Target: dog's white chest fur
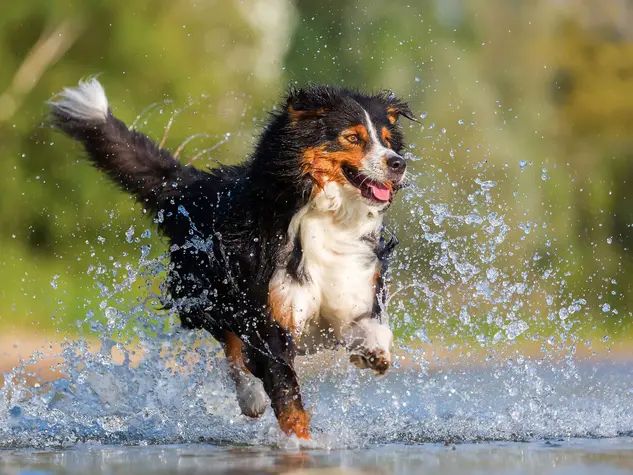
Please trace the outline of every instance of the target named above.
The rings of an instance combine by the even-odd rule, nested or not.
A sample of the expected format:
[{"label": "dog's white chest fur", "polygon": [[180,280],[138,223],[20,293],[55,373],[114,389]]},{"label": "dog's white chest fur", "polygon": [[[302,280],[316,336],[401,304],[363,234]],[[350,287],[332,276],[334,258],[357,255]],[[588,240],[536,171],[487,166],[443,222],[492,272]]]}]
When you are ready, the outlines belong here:
[{"label": "dog's white chest fur", "polygon": [[293,218],[289,228],[289,245],[293,245],[298,235],[302,248],[300,267],[305,278],[303,282],[298,282],[289,276],[285,267],[279,267],[271,282],[271,290],[282,303],[283,311],[290,313],[304,351],[309,351],[318,346],[329,346],[334,342],[341,340],[352,322],[363,316],[369,316],[372,310],[375,292],[374,285],[377,261],[373,246],[365,237],[378,232],[382,222],[382,218],[378,208],[369,206],[352,195],[356,190],[330,182],[324,190]]}]

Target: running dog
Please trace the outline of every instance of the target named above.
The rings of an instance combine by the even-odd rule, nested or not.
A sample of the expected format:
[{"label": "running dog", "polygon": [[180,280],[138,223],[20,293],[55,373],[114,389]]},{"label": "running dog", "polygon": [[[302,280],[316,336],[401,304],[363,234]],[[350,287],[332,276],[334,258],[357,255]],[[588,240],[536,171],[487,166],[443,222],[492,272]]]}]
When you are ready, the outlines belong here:
[{"label": "running dog", "polygon": [[287,434],[310,439],[309,416],[304,407],[294,364],[295,355],[343,345],[349,351],[351,363],[383,375],[392,364],[393,335],[387,323],[385,276],[388,258],[397,242],[383,227],[383,216],[404,182],[407,163],[402,155],[404,144],[398,117],[416,120],[407,104],[390,93],[371,94],[319,84],[290,91],[271,117],[250,157],[241,164],[202,170],[180,164],[170,152],[114,117],[102,85],[94,77],[62,91],[50,103],[53,125],[82,144],[93,163],[152,213],[170,242],[169,298],[185,328],[204,328],[223,345],[243,414],[257,418],[264,413],[269,398],[281,429]]}]

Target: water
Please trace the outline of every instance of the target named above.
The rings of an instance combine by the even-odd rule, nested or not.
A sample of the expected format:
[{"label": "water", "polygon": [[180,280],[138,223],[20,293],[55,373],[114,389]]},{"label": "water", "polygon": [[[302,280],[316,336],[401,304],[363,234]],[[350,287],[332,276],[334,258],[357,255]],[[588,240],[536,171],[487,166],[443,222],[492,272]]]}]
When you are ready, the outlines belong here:
[{"label": "water", "polygon": [[567,475],[601,474],[610,475],[633,473],[633,460],[632,441],[626,438],[604,440],[574,440],[539,443],[500,443],[455,445],[431,444],[411,446],[403,445],[382,445],[366,449],[340,450],[299,450],[291,451],[265,447],[235,447],[204,444],[168,445],[145,447],[97,446],[85,445],[66,450],[37,450],[33,449],[7,450],[0,452],[0,472],[4,474],[44,475],[61,473],[134,475],[139,474],[186,474],[267,475],[276,474],[299,475],[405,475],[413,474],[440,475],[466,474]]},{"label": "water", "polygon": [[633,365],[596,363],[580,365],[571,372],[566,364],[554,365],[541,360],[476,368],[436,368],[423,375],[418,368],[401,369],[379,380],[351,368],[335,357],[333,369],[324,374],[307,361],[300,365],[309,407],[313,410],[313,442],[303,442],[280,435],[270,411],[259,421],[251,421],[240,415],[221,364],[207,370],[207,377],[196,382],[189,371],[176,372],[164,380],[159,376],[166,365],[146,362],[135,368],[107,362],[101,372],[90,371],[74,381],[51,382],[22,395],[22,402],[2,414],[10,420],[0,433],[0,473],[231,473],[367,473],[388,474],[433,473],[626,473],[633,468],[633,412]]},{"label": "water", "polygon": [[[0,473],[276,473],[563,473],[624,473],[633,467],[632,441],[633,429],[633,366],[598,363],[577,366],[572,375],[568,367],[530,360],[482,368],[437,368],[422,375],[417,368],[403,369],[378,380],[347,367],[342,361],[325,375],[308,363],[301,365],[305,391],[314,415],[314,442],[302,443],[279,434],[270,410],[261,421],[253,422],[240,415],[219,361],[199,382],[184,371],[161,378],[169,365],[155,361],[134,367],[114,363],[98,353],[86,373],[72,381],[63,380],[42,385],[14,396],[12,402],[23,401],[2,414],[10,420],[0,433]],[[342,471],[324,471],[329,467],[342,467]],[[95,370],[100,358],[103,371]]]}]

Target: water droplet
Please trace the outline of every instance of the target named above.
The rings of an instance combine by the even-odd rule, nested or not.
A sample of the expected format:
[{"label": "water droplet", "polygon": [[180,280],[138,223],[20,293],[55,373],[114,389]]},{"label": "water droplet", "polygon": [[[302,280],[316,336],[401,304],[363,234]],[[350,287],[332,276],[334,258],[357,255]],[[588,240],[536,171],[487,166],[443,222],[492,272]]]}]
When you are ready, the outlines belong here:
[{"label": "water droplet", "polygon": [[519,336],[526,331],[529,327],[527,323],[521,320],[516,321],[512,322],[505,327],[506,335],[508,339],[513,340]]},{"label": "water droplet", "polygon": [[134,234],[135,231],[134,226],[130,226],[130,228],[126,231],[125,236],[126,236],[126,240],[128,243],[132,243]]},{"label": "water droplet", "polygon": [[497,182],[493,181],[483,181],[478,178],[474,180],[476,184],[477,184],[481,187],[482,191],[488,191],[497,185]]},{"label": "water droplet", "polygon": [[459,318],[462,323],[466,325],[470,324],[471,319],[470,318],[468,314],[467,307],[463,306],[460,313]]}]

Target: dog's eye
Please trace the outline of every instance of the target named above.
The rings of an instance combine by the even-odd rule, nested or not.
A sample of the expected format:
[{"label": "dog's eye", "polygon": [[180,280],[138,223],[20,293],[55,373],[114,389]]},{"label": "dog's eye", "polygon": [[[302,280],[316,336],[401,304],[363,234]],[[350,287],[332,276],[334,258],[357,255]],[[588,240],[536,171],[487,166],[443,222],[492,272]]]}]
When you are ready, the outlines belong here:
[{"label": "dog's eye", "polygon": [[349,143],[355,144],[359,142],[360,140],[359,136],[355,134],[353,134],[345,137]]}]

